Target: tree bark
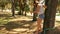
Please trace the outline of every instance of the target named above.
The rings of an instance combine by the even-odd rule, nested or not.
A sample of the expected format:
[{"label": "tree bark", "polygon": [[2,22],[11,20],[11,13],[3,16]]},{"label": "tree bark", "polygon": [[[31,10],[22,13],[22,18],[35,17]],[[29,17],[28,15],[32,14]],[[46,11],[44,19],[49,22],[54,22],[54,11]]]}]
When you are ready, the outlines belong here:
[{"label": "tree bark", "polygon": [[[34,21],[38,20],[37,19],[37,14],[35,13],[33,13],[33,22]],[[37,7],[37,3],[35,1],[37,0],[34,0],[34,7],[33,12],[35,11]]]},{"label": "tree bark", "polygon": [[58,0],[45,0],[46,3],[45,3],[47,7],[45,11],[45,17],[43,27],[43,34],[51,34],[51,29],[53,29],[55,24],[55,20],[56,10]]},{"label": "tree bark", "polygon": [[19,1],[19,7],[20,9],[18,13],[20,15],[22,14],[22,10],[21,12],[22,8],[21,10],[22,6],[21,0],[17,0]]},{"label": "tree bark", "polygon": [[14,16],[15,12],[15,0],[12,0],[12,16]]}]

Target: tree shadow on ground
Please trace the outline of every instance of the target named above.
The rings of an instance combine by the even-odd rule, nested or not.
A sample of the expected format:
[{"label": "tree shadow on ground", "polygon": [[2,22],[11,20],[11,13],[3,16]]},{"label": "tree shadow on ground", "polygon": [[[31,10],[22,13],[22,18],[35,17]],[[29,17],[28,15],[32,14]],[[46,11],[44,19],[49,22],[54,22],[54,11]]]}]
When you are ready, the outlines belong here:
[{"label": "tree shadow on ground", "polygon": [[[10,31],[11,30],[17,28],[30,28],[35,22],[22,20],[23,21],[12,21],[6,24],[5,23],[6,30]],[[50,30],[51,31],[47,34],[60,34],[60,26],[58,26],[56,27],[54,28],[56,29]],[[30,25],[28,26],[24,26],[24,25],[28,24]],[[33,26],[32,28],[34,28]]]},{"label": "tree shadow on ground", "polygon": [[30,28],[33,24],[35,22],[31,21],[27,21],[23,20],[21,21],[15,21],[7,22],[9,23],[5,24],[6,30],[11,30],[17,28]]}]

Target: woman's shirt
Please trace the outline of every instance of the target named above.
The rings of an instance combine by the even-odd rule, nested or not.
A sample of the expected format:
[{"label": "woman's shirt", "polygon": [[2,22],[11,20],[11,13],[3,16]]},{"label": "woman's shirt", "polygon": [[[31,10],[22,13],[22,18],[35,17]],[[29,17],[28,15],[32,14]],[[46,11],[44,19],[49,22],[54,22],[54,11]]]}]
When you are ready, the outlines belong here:
[{"label": "woman's shirt", "polygon": [[[44,7],[43,7],[45,3],[42,1],[40,1],[38,5],[40,6],[39,13],[40,14],[44,14]],[[42,2],[43,2],[43,3],[42,4]]]}]

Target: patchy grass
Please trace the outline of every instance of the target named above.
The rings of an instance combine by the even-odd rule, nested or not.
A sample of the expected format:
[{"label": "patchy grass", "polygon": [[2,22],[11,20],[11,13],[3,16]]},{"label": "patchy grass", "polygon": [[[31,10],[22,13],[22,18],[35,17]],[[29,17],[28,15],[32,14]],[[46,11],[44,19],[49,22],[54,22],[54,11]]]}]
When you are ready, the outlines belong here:
[{"label": "patchy grass", "polygon": [[12,20],[11,15],[11,14],[4,12],[0,12],[0,25],[7,24],[8,23],[11,18]]},{"label": "patchy grass", "polygon": [[[26,31],[23,32],[29,32],[29,31],[32,31],[32,32],[36,30],[36,22],[32,22],[32,21],[30,21],[32,18],[31,16],[26,16],[26,17],[25,16],[20,16],[20,15],[18,15],[14,17],[11,16],[11,14],[4,14],[4,13],[3,14],[0,13],[0,25],[6,24],[4,25],[5,27],[0,27],[1,30],[0,30],[0,34],[4,34],[8,31],[10,32],[11,29],[11,32],[16,30],[16,31],[21,31],[23,30],[26,29]],[[58,30],[53,30],[53,33],[55,33],[56,32],[56,34],[59,33],[60,34],[60,29],[58,28],[58,26],[60,27],[59,24],[60,24],[60,21],[59,22],[56,22],[57,24],[54,25],[58,25],[56,29],[58,28]],[[4,30],[7,30],[7,31]],[[22,33],[19,33],[22,34]],[[29,29],[27,30],[27,29]],[[29,34],[27,33],[27,34]],[[6,28],[6,29],[5,28]],[[59,31],[58,31],[59,30]],[[52,32],[52,31],[51,31]],[[24,33],[25,34],[25,33]]]},{"label": "patchy grass", "polygon": [[7,24],[9,20],[10,19],[5,19],[5,20],[1,18],[0,19],[0,25],[5,24]]},{"label": "patchy grass", "polygon": [[56,13],[56,16],[60,16],[60,13]]}]

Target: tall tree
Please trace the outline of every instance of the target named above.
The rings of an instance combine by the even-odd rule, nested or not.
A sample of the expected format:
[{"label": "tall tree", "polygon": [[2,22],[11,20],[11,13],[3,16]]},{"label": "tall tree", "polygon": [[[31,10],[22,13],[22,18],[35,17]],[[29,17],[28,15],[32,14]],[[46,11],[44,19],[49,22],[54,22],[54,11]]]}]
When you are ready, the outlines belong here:
[{"label": "tall tree", "polygon": [[25,11],[25,17],[27,15],[26,12],[26,7],[27,3],[26,5],[27,0],[23,0],[24,4],[23,5],[23,11]]},{"label": "tall tree", "polygon": [[24,10],[25,11],[25,15],[26,17],[26,13],[29,9],[28,5],[27,4],[27,0],[19,0],[19,4],[20,10],[18,13],[19,15],[23,15]]},{"label": "tall tree", "polygon": [[[38,20],[37,19],[37,14],[35,13],[33,13],[33,22],[34,21]],[[35,11],[37,7],[37,3],[35,1],[37,0],[34,0],[34,7],[33,12]]]},{"label": "tall tree", "polygon": [[12,2],[12,16],[14,16],[15,12],[15,0],[11,0]]},{"label": "tall tree", "polygon": [[29,11],[30,11],[29,5],[26,3],[24,5],[25,16],[28,14],[25,14]]},{"label": "tall tree", "polygon": [[21,1],[23,0],[18,0],[19,4],[19,7],[20,9],[18,13],[20,15],[22,14],[22,10],[21,12],[22,8],[21,10],[22,6],[22,2]]},{"label": "tall tree", "polygon": [[22,9],[21,7],[22,11],[22,16],[24,11],[25,5],[24,5],[26,2],[26,0],[22,0],[21,4],[22,2]]},{"label": "tall tree", "polygon": [[44,29],[43,34],[52,34],[51,31],[52,28],[53,30],[55,23],[55,21],[56,9],[58,1],[59,0],[45,0],[46,3],[45,3],[47,7],[45,11],[45,17],[43,27],[43,31]]}]

